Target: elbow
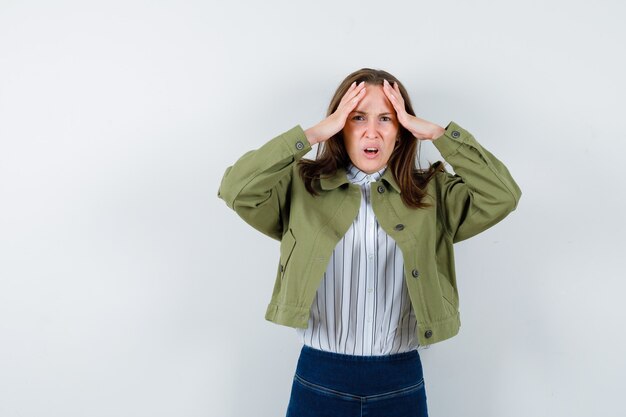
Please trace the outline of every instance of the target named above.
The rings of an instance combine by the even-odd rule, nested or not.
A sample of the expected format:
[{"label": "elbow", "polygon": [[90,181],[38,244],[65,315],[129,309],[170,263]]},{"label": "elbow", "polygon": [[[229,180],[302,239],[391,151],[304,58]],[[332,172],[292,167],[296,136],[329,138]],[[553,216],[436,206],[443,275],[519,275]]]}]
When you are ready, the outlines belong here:
[{"label": "elbow", "polygon": [[494,199],[496,199],[501,212],[503,212],[505,215],[515,210],[517,207],[522,194],[520,187],[514,181],[510,181],[507,183],[503,183],[499,190],[497,194],[493,194]]},{"label": "elbow", "polygon": [[233,166],[229,166],[225,171],[220,183],[217,193],[217,197],[225,201],[225,202],[229,208],[233,209],[233,205],[236,195],[233,195],[233,187],[228,186],[229,173]]},{"label": "elbow", "polygon": [[510,204],[511,206],[510,211],[512,211],[516,209],[518,205],[521,198],[522,192],[518,185],[515,182],[511,191],[511,200]]},{"label": "elbow", "polygon": [[234,205],[236,197],[236,196],[232,191],[232,190],[226,187],[220,186],[217,192],[217,197],[221,199],[226,203],[228,207],[234,210],[235,209]]},{"label": "elbow", "polygon": [[515,192],[511,193],[508,193],[506,197],[501,200],[498,205],[499,207],[500,215],[502,218],[506,217],[509,213],[513,212],[517,207],[521,196],[521,192]]}]

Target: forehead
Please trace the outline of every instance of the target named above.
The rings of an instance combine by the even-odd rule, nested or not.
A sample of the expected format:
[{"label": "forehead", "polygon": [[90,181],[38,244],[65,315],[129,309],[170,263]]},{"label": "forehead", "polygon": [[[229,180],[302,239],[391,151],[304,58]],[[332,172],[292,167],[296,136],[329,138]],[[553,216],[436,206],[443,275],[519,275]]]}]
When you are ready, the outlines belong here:
[{"label": "forehead", "polygon": [[374,85],[366,84],[366,91],[365,95],[354,110],[367,113],[375,113],[394,112],[392,104],[386,96],[383,90],[383,87],[379,85]]}]

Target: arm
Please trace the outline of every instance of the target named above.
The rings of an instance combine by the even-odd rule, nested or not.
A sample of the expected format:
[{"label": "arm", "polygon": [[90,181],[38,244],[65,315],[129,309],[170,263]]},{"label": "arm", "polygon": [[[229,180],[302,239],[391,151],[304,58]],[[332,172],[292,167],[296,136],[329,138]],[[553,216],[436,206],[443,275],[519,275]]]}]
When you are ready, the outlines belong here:
[{"label": "arm", "polygon": [[452,121],[444,128],[406,112],[404,101],[397,83],[392,86],[385,80],[383,89],[396,111],[399,122],[419,140],[432,140],[435,146],[455,170],[455,176],[445,172],[437,174],[438,203],[441,208],[445,227],[454,243],[467,239],[483,231],[497,223],[516,208],[522,192],[505,166],[492,154],[479,144],[471,134]]},{"label": "arm", "polygon": [[289,214],[289,192],[296,161],[300,159],[311,149],[312,145],[327,140],[342,129],[349,114],[364,96],[365,90],[365,82],[358,83],[354,82],[347,90],[335,111],[319,123],[305,131],[298,125],[271,140],[258,149],[249,151],[225,171],[218,193],[220,197],[248,223],[261,232],[277,240],[281,240],[286,219]]},{"label": "arm", "polygon": [[455,243],[471,237],[485,230],[499,222],[517,207],[521,194],[521,190],[503,163],[477,142],[473,135],[451,120],[442,135],[433,140],[433,144],[440,152],[442,156],[454,169],[455,175],[446,172],[437,174],[438,187],[445,227]]},{"label": "arm", "polygon": [[301,126],[297,125],[291,129],[272,139],[258,149],[249,151],[239,158],[233,165],[228,167],[223,176],[217,195],[246,222],[263,233],[277,240],[281,240],[285,216],[287,216],[290,183],[295,162],[301,158],[312,148]]}]

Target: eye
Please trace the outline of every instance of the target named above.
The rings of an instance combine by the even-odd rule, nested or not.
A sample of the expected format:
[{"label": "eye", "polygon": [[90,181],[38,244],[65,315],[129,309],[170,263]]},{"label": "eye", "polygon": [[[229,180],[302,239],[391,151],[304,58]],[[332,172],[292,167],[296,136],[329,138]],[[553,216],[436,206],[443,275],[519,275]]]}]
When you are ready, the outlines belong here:
[{"label": "eye", "polygon": [[363,116],[361,115],[357,115],[353,117],[352,120],[363,120]]},{"label": "eye", "polygon": [[392,119],[388,116],[383,116],[380,118],[384,121],[391,121]]}]

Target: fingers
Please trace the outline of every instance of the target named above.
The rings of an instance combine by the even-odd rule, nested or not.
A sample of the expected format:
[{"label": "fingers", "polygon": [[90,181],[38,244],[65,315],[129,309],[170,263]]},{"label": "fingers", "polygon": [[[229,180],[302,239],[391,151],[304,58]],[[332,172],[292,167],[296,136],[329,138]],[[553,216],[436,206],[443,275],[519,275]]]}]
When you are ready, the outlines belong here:
[{"label": "fingers", "polygon": [[393,88],[388,81],[384,80],[383,90],[386,95],[396,110],[396,112],[400,112],[404,110],[403,100],[397,83],[395,83]]},{"label": "fingers", "polygon": [[394,94],[395,90],[391,87],[389,82],[385,79],[383,82],[383,90],[385,94],[388,98],[393,104]]},{"label": "fingers", "polygon": [[349,100],[355,92],[355,91],[358,92],[357,87],[358,87],[355,80],[350,86],[342,98],[343,99],[339,102],[343,102]]},{"label": "fingers", "polygon": [[352,102],[355,106],[365,94],[366,90],[364,82],[362,82],[357,89],[358,91],[352,100]]},{"label": "fingers", "polygon": [[350,107],[352,108],[356,107],[358,103],[365,95],[366,90],[364,82],[362,82],[359,87],[357,87],[359,91],[358,92],[351,101],[352,106]]},{"label": "fingers", "polygon": [[365,85],[364,81],[363,81],[357,85],[355,80],[346,92],[340,102],[339,106],[342,106],[343,104],[350,103],[350,105],[354,104],[355,107],[359,100],[364,96],[365,92]]},{"label": "fingers", "polygon": [[396,93],[401,94],[400,91],[399,86],[396,81],[395,83],[394,81],[394,89],[398,92]]},{"label": "fingers", "polygon": [[354,109],[365,95],[366,90],[365,87],[365,82],[357,83],[353,82],[341,99],[339,104],[336,110],[322,122],[326,125],[328,134],[323,137],[328,138],[343,128],[346,122],[347,117]]},{"label": "fingers", "polygon": [[393,106],[396,112],[398,120],[402,126],[403,126],[409,131],[413,132],[412,124],[415,117],[410,115],[406,112],[404,100],[400,91],[398,82],[394,82],[393,88],[387,80],[384,80],[384,84],[383,89]]}]

